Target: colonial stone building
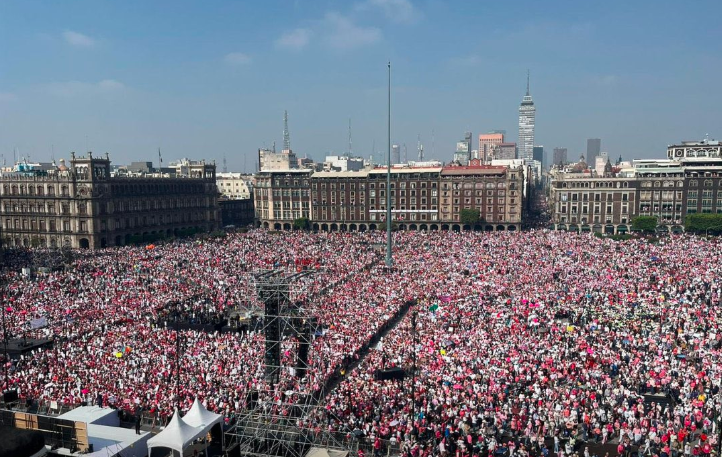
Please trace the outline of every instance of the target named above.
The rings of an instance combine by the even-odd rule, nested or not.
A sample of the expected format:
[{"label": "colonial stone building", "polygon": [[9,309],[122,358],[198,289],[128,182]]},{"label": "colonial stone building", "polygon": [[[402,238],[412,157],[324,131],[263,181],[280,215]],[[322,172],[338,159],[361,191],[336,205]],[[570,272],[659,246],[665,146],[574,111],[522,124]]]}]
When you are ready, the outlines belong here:
[{"label": "colonial stone building", "polygon": [[163,177],[111,177],[109,157],[96,158],[90,153],[85,157],[77,157],[72,153],[69,167],[62,161],[56,169],[47,171],[30,170],[3,172],[0,176],[0,208],[3,244],[10,247],[19,246],[94,248],[122,245],[143,240],[151,241],[197,231],[210,231],[219,227],[218,192],[215,181],[215,165],[199,162],[192,165],[185,176]]},{"label": "colonial stone building", "polygon": [[255,182],[254,195],[256,218],[263,227],[278,230],[291,230],[294,220],[304,217],[310,219],[310,184],[309,179],[313,170],[303,169],[279,171],[262,171],[257,173]]},{"label": "colonial stone building", "polygon": [[[392,221],[400,230],[516,230],[521,228],[523,201],[522,191],[523,178],[521,169],[498,166],[449,167],[392,167],[391,172],[391,185],[387,188],[387,168],[340,172],[316,172],[296,170],[262,172],[257,175],[255,192],[256,214],[262,227],[277,230],[290,230],[298,217],[309,217],[313,230],[330,231],[376,230],[385,226],[387,210],[386,206],[387,192],[390,192]],[[479,222],[473,226],[461,224],[460,214],[462,209],[478,209],[481,216]]]},{"label": "colonial stone building", "polygon": [[557,229],[587,232],[624,233],[631,231],[633,219],[639,216],[655,216],[658,223],[657,230],[661,232],[683,232],[686,215],[696,213],[722,213],[722,145],[719,141],[705,141],[699,142],[686,142],[668,147],[667,153],[668,159],[655,159],[635,160],[627,165],[613,168],[609,166],[601,176],[592,170],[582,161],[574,165],[553,170],[550,188],[550,205],[553,227]]}]

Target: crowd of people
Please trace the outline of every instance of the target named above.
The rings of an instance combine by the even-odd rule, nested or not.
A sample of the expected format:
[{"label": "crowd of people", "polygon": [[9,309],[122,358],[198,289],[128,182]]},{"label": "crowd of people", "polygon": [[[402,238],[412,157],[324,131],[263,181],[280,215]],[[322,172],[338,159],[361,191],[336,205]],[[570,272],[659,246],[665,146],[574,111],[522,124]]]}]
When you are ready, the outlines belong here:
[{"label": "crowd of people", "polygon": [[[658,457],[707,456],[718,446],[722,342],[720,299],[722,295],[722,242],[683,234],[657,240],[614,241],[584,234],[539,230],[516,233],[397,232],[394,236],[394,267],[388,270],[374,244],[382,240],[382,233],[270,233],[259,230],[215,240],[176,242],[158,246],[108,249],[92,254],[78,253],[70,270],[27,279],[14,270],[6,274],[8,329],[12,334],[55,337],[54,348],[36,350],[10,365],[9,383],[22,397],[73,405],[96,402],[121,408],[141,408],[165,418],[177,404],[187,410],[195,397],[230,418],[249,407],[252,392],[261,392],[260,404],[282,409],[281,395],[316,395],[320,405],[295,421],[312,432],[367,439],[380,452],[381,443],[392,443],[408,456],[540,455],[570,456],[584,443],[614,443],[620,455],[634,451]],[[173,329],[168,316],[187,316],[200,322],[228,311],[260,306],[251,273],[274,268],[295,272],[313,270],[313,274],[299,276],[292,296],[317,323],[304,376],[284,369],[275,385],[267,379],[264,363],[264,334],[256,329],[228,333]],[[294,366],[299,343],[289,336],[282,346],[283,365]],[[378,379],[380,371],[403,369],[404,379]],[[28,322],[43,317],[48,326],[30,330]]]},{"label": "crowd of people", "polygon": [[[405,235],[402,240],[407,257],[398,258],[398,268],[416,270],[415,264],[422,263],[424,273],[398,291],[417,297],[419,302],[350,376],[329,397],[314,419],[316,427],[402,443],[410,455],[484,455],[501,451],[514,454],[573,453],[578,444],[615,442],[620,454],[638,450],[646,455],[709,455],[718,443],[720,400],[720,296],[722,289],[719,241],[687,236],[668,238],[654,244],[644,240],[620,242],[561,232],[538,231],[529,233],[480,236],[445,234]],[[375,380],[378,369],[403,368],[408,376],[403,380]]]}]

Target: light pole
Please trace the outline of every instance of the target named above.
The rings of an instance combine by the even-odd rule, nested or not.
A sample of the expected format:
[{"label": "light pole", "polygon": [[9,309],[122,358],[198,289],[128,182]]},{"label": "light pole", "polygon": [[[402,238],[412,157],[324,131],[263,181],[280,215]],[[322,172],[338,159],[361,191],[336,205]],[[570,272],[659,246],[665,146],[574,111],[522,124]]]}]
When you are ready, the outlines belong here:
[{"label": "light pole", "polygon": [[391,267],[393,263],[392,254],[392,239],[391,226],[392,222],[391,215],[391,135],[391,65],[388,61],[388,134],[387,167],[386,200],[386,227],[387,237],[386,256],[385,261],[386,267]]}]

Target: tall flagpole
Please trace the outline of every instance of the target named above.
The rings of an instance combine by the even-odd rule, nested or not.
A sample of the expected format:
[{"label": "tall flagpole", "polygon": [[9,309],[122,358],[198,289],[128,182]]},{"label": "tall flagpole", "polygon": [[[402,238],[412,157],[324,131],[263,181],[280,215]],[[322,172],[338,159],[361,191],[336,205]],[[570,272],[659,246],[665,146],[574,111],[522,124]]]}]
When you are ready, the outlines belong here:
[{"label": "tall flagpole", "polygon": [[388,138],[387,169],[386,200],[386,225],[387,237],[386,256],[385,263],[387,267],[391,267],[393,262],[392,259],[392,223],[391,200],[391,65],[388,61]]}]

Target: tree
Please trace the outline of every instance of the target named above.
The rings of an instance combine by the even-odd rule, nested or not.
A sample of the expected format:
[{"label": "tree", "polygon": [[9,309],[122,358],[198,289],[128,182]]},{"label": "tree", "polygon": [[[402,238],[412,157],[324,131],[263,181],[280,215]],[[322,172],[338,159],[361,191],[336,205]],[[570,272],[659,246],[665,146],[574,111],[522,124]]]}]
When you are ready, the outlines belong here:
[{"label": "tree", "polygon": [[[385,231],[387,230],[386,222],[385,221],[381,221],[378,225],[378,230]],[[392,232],[398,230],[398,224],[396,221],[392,221],[391,228]]]},{"label": "tree", "polygon": [[657,225],[657,217],[653,216],[640,216],[632,220],[632,226],[633,230],[642,231],[642,232],[651,233],[655,232]]},{"label": "tree", "polygon": [[460,213],[460,222],[465,225],[470,225],[472,226],[480,221],[480,211],[477,209],[462,209]]},{"label": "tree", "polygon": [[696,213],[694,214],[688,214],[685,219],[685,228],[687,231],[701,233],[712,233],[717,234],[722,233],[722,214],[700,213]]},{"label": "tree", "polygon": [[306,231],[310,229],[311,227],[311,223],[309,219],[305,217],[301,217],[296,219],[293,221],[293,228],[296,230],[302,230]]}]

